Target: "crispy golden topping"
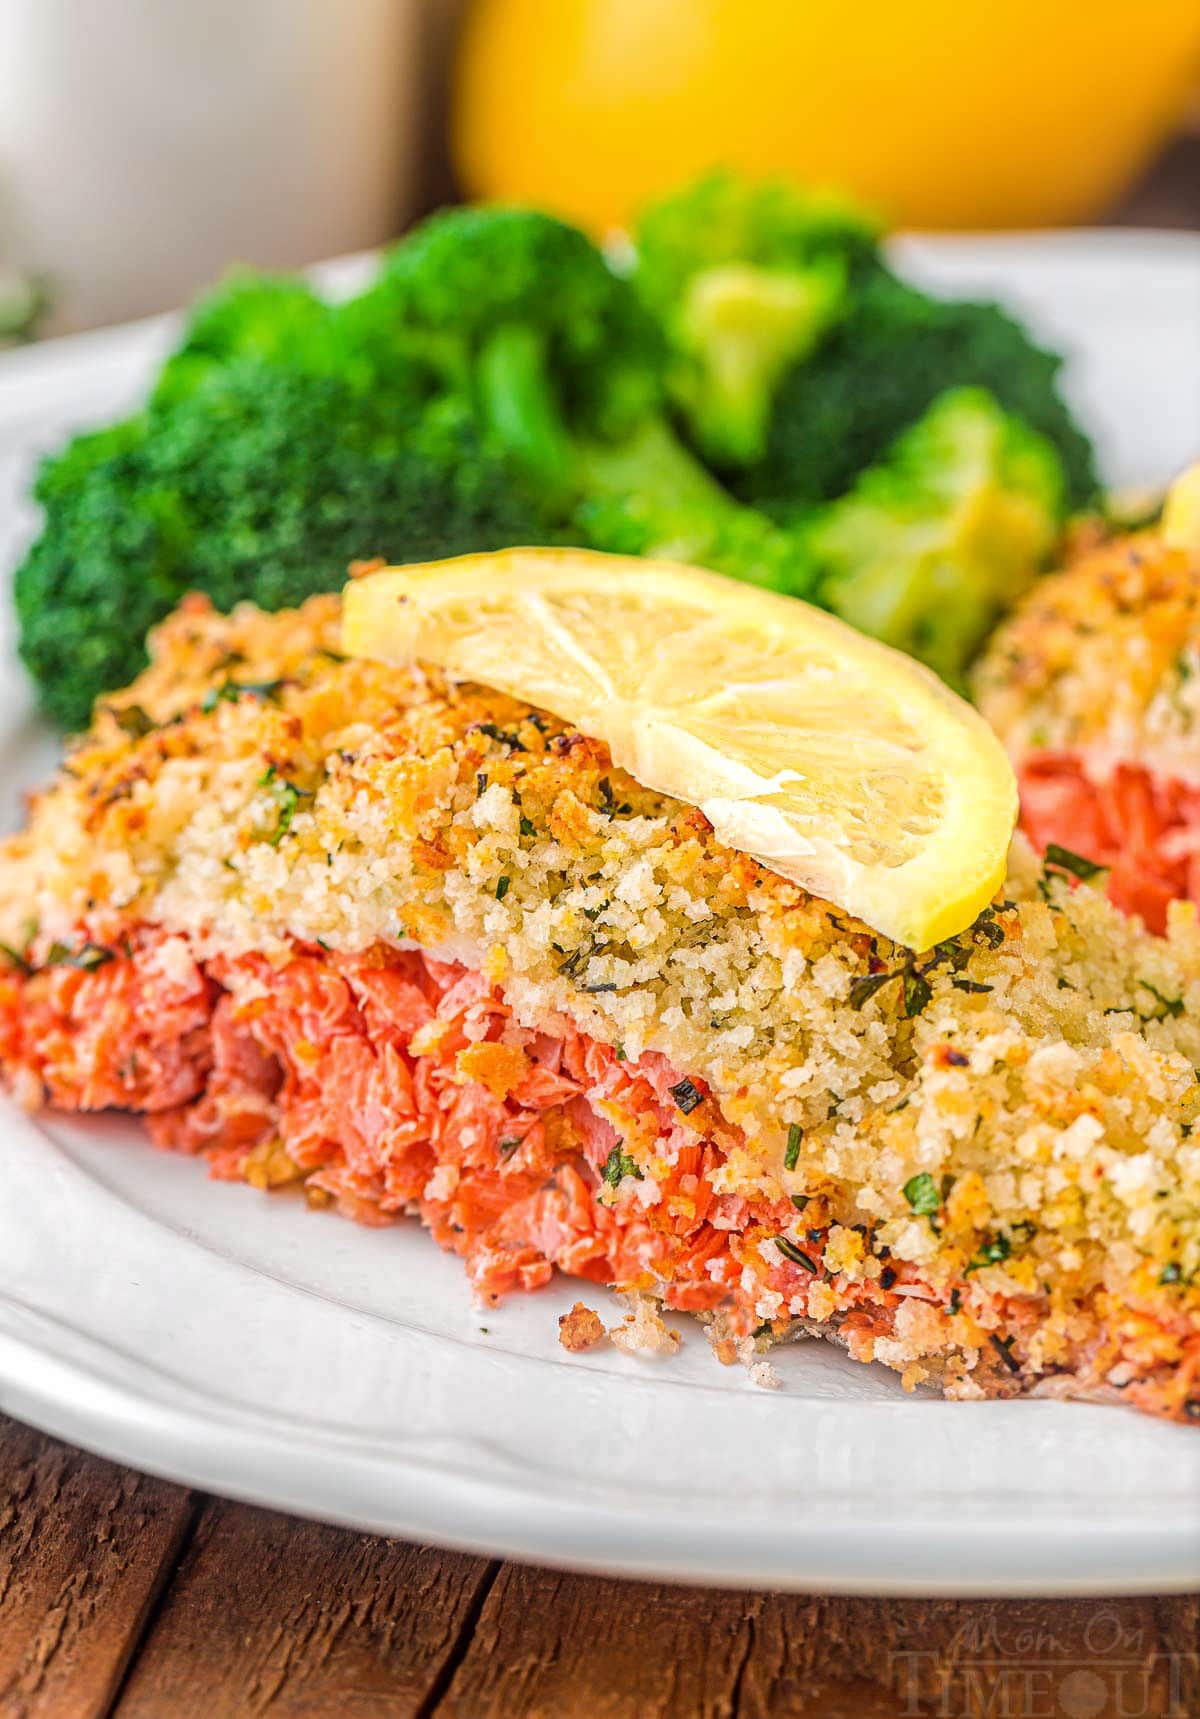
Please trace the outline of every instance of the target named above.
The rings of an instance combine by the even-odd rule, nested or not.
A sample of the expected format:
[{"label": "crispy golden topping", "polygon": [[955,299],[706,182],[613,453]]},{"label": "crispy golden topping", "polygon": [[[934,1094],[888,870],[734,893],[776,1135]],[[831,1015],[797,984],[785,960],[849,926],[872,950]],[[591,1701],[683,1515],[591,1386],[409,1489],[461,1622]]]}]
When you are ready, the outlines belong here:
[{"label": "crispy golden topping", "polygon": [[1080,752],[1101,775],[1119,761],[1137,761],[1186,780],[1200,779],[1200,554],[1170,547],[1150,532],[1109,542],[1032,588],[1009,621],[998,630],[973,675],[977,704],[1018,762],[1041,750]]},{"label": "crispy golden topping", "polygon": [[[485,973],[526,1026],[564,1016],[630,1058],[655,1050],[692,1078],[672,1088],[681,1122],[717,1139],[723,1118],[747,1135],[722,1168],[723,1192],[792,1199],[834,1228],[842,1271],[877,1276],[880,1260],[857,1249],[856,1223],[935,1283],[968,1269],[1006,1295],[1046,1290],[1065,1322],[1074,1296],[1097,1287],[1181,1300],[1200,1268],[1200,1148],[1190,1136],[1200,1109],[1200,941],[1190,911],[1178,911],[1168,940],[1151,937],[1064,876],[1040,877],[1027,851],[1017,854],[1009,894],[967,932],[918,958],[719,844],[696,811],[642,789],[612,766],[605,747],[526,705],[483,689],[337,656],[337,599],[319,597],[294,614],[218,616],[194,600],[157,632],[151,669],[105,708],[33,812],[29,830],[0,851],[0,935],[14,950],[140,919],[186,935],[199,953],[283,952],[297,940],[341,951],[415,943]],[[464,1072],[497,1093],[520,1081],[524,1068],[491,1053]],[[1127,560],[1105,587],[1127,613],[1151,576]],[[1156,577],[1178,584],[1184,573],[1168,561]],[[1063,603],[1057,625],[1084,609]]]}]

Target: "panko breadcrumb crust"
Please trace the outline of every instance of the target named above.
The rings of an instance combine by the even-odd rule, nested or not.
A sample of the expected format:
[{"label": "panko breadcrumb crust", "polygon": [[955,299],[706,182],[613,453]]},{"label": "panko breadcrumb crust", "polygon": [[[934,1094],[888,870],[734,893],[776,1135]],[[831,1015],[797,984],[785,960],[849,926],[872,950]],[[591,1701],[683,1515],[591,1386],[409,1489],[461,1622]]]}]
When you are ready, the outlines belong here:
[{"label": "panko breadcrumb crust", "polygon": [[[1032,1391],[1119,1398],[1176,1418],[1200,1417],[1200,1143],[1191,1136],[1200,1108],[1200,939],[1190,907],[1174,910],[1166,939],[1155,937],[1018,846],[1007,894],[961,937],[916,956],[717,842],[700,813],[643,789],[613,766],[603,746],[539,711],[486,689],[340,657],[337,598],[273,616],[245,607],[224,618],[193,598],[154,635],[151,668],[105,706],[0,858],[0,932],[10,951],[0,1052],[10,1085],[27,1104],[43,1103],[55,1084],[23,1023],[66,985],[56,1021],[83,1023],[89,990],[159,935],[154,960],[203,963],[211,987],[223,972],[285,972],[298,951],[346,968],[416,951],[484,977],[507,1024],[453,1078],[507,1093],[510,1057],[539,1033],[572,1040],[616,1079],[615,1064],[669,1065],[674,1109],[666,1132],[663,1091],[640,1117],[622,1111],[617,1175],[587,1173],[606,1223],[659,1224],[662,1189],[676,1201],[680,1153],[701,1149],[704,1199],[716,1203],[740,1273],[704,1311],[718,1347],[817,1332],[957,1397]],[[302,1179],[281,1142],[266,1137],[242,1153],[227,1139],[222,1169],[263,1185]],[[441,1185],[406,1203],[437,1230]],[[620,1282],[672,1304],[669,1281]],[[88,1082],[80,1074],[71,1101],[89,1107]]]},{"label": "panko breadcrumb crust", "polygon": [[1200,785],[1200,551],[1167,546],[1156,532],[1147,531],[1105,542],[1034,586],[996,633],[971,674],[975,701],[1017,763],[1037,753],[1079,754],[1091,774],[1104,778],[1117,765],[1134,761],[1162,776]]},{"label": "panko breadcrumb crust", "polygon": [[1165,544],[1160,533],[1147,531],[1085,547],[1061,572],[1039,582],[998,630],[973,673],[975,697],[1013,760],[1020,786],[1022,827],[1039,850],[1054,842],[1077,851],[1109,868],[1107,892],[1112,902],[1161,933],[1173,901],[1200,903],[1200,551]]}]

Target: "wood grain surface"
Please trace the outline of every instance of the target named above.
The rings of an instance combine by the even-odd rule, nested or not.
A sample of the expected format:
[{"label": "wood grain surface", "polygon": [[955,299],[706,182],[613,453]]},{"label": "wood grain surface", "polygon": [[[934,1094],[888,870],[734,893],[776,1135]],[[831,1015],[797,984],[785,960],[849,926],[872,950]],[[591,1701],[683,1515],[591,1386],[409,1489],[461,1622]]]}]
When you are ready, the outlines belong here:
[{"label": "wood grain surface", "polygon": [[5,1719],[317,1719],[863,1719],[1196,1719],[1200,1714],[1200,1599],[978,1602],[822,1598],[703,1590],[593,1578],[490,1561],[302,1522],[142,1478],[0,1418],[0,1714]]}]

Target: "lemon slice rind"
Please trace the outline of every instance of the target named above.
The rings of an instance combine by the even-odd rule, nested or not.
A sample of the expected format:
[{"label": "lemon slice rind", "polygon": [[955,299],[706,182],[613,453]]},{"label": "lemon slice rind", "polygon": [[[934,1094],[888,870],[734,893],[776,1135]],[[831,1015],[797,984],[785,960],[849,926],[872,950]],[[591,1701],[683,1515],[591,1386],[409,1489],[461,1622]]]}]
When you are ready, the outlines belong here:
[{"label": "lemon slice rind", "polygon": [[922,666],[806,604],[699,569],[572,549],[515,549],[374,572],[346,586],[342,640],[346,652],[399,665],[423,660],[546,709],[609,745],[614,761],[644,785],[701,808],[718,839],[856,916],[897,942],[923,951],[969,925],[1002,885],[1018,801],[1011,765],[983,719]]}]

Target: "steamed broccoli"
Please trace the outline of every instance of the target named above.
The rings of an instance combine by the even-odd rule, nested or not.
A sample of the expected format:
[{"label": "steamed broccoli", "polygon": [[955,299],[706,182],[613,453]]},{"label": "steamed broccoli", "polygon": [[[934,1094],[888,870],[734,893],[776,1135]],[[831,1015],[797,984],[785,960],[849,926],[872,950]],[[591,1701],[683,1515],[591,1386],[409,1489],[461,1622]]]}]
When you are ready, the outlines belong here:
[{"label": "steamed broccoli", "polygon": [[637,228],[635,285],[665,333],[671,354],[670,389],[701,452],[719,466],[749,465],[763,458],[776,388],[784,375],[809,354],[846,307],[849,292],[878,269],[877,229],[864,213],[833,197],[804,192],[783,181],[748,183],[718,172],[654,204],[643,213]]},{"label": "steamed broccoli", "polygon": [[342,584],[350,560],[375,555],[411,561],[558,538],[553,524],[512,482],[508,467],[487,450],[471,411],[455,396],[424,396],[420,387],[366,396],[342,375],[307,373],[248,355],[190,373],[187,389],[158,398],[136,419],[76,440],[44,466],[34,491],[45,512],[45,528],[16,574],[15,591],[23,659],[36,680],[45,712],[69,728],[84,725],[96,695],[127,682],[145,662],[144,635],[190,589],[205,590],[222,609],[248,597],[273,610]]},{"label": "steamed broccoli", "polygon": [[257,358],[273,363],[297,360],[305,370],[329,367],[325,361],[332,353],[330,309],[305,282],[292,276],[259,274],[246,268],[233,271],[196,305],[188,319],[181,344],[165,362],[151,397],[160,406],[189,395],[215,370],[239,358]]},{"label": "steamed broccoli", "polygon": [[818,600],[859,629],[916,656],[954,684],[997,617],[1043,566],[1059,535],[1063,504],[1062,468],[1053,445],[1002,410],[984,389],[961,389],[947,393],[862,476],[848,495],[815,512],[805,527],[810,549],[824,569]]},{"label": "steamed broccoli", "polygon": [[812,573],[796,541],[756,511],[741,507],[680,442],[664,416],[661,340],[630,285],[616,276],[584,234],[542,213],[514,209],[454,209],[434,218],[393,252],[376,291],[404,327],[421,333],[451,385],[468,392],[492,446],[503,450],[526,487],[595,548],[689,558],[726,572],[789,590],[804,589]]},{"label": "steamed broccoli", "polygon": [[1003,407],[1054,443],[1064,468],[1069,502],[1079,507],[1095,497],[1097,484],[1092,447],[1057,393],[1061,359],[1037,347],[1019,324],[994,304],[938,302],[882,273],[863,282],[847,314],[808,361],[791,369],[777,390],[765,457],[736,486],[743,498],[785,520],[798,508],[840,495],[945,390],[960,386],[985,386]]}]

